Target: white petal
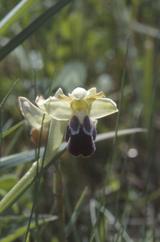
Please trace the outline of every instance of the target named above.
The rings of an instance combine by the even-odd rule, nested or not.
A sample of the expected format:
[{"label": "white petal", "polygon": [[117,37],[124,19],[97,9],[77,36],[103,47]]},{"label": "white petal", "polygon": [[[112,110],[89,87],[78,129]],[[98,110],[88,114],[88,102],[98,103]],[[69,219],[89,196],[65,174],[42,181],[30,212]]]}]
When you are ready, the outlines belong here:
[{"label": "white petal", "polygon": [[45,100],[43,96],[37,96],[35,100],[35,102],[38,106],[42,104],[40,103],[43,103]]},{"label": "white petal", "polygon": [[56,98],[52,97],[48,98],[43,104],[45,109],[48,114],[48,115],[57,120],[69,120],[72,114],[72,109],[71,111],[70,103],[64,100],[60,100]]},{"label": "white petal", "polygon": [[[23,115],[32,127],[35,127],[36,129],[40,129],[41,127],[44,114],[44,112],[43,112],[29,101],[27,98],[23,97],[20,97],[18,98],[19,102],[20,109]],[[49,115],[45,115],[45,122],[48,121],[49,121],[48,116]]]},{"label": "white petal", "polygon": [[90,117],[94,119],[97,119],[107,116],[116,112],[118,112],[117,106],[115,102],[112,100],[108,98],[98,98],[100,99],[96,99],[92,104],[90,113]]},{"label": "white petal", "polygon": [[60,94],[61,95],[64,95],[63,91],[60,87],[56,92],[54,96],[58,98]]}]

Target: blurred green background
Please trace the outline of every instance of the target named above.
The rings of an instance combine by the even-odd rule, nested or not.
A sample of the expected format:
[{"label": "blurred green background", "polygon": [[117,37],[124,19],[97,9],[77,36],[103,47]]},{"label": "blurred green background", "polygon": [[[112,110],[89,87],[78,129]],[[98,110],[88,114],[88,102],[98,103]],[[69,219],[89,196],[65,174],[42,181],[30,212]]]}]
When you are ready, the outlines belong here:
[{"label": "blurred green background", "polygon": [[[88,191],[82,204],[79,208],[79,215],[68,237],[68,241],[93,241],[97,242],[114,241],[128,241],[124,234],[124,230],[135,241],[160,241],[159,231],[160,177],[160,147],[160,98],[159,94],[160,88],[159,78],[160,74],[160,1],[142,0],[80,0],[70,1],[45,22],[21,43],[6,56],[1,55],[6,45],[22,31],[38,17],[52,7],[57,2],[52,0],[45,0],[27,1],[14,15],[9,21],[3,18],[20,2],[15,0],[9,1],[0,0],[0,19],[5,22],[0,22],[0,56],[2,56],[0,64],[0,109],[0,127],[3,132],[22,120],[17,100],[17,96],[24,96],[34,102],[36,96],[40,94],[46,98],[54,93],[60,87],[67,93],[71,92],[75,87],[80,86],[86,88],[94,87],[105,92],[106,96],[112,98],[118,105],[121,112],[98,121],[98,133],[108,132],[113,130],[141,127],[149,129],[147,134],[136,134],[103,141],[98,143],[96,152],[92,157],[85,159],[81,157],[75,158],[66,152],[60,158],[62,166],[64,193],[65,216],[67,224],[83,190],[88,186]],[[23,241],[24,231],[33,202],[34,186],[31,187],[12,207],[0,215],[0,242],[15,241]],[[55,172],[55,166],[50,166],[44,173],[39,190],[36,208],[39,214],[56,214],[53,177]],[[28,150],[34,148],[29,135],[30,129],[24,124],[5,138],[1,137],[1,157]],[[15,167],[0,170],[0,196],[3,197],[27,170],[31,164],[20,164]],[[58,242],[60,239],[58,226],[56,221],[37,227],[30,231],[30,241]],[[94,198],[102,204],[108,213],[93,212],[91,202]],[[112,216],[123,225],[123,229],[112,222]],[[11,238],[7,236],[16,234],[19,227],[21,232],[19,236]],[[98,217],[94,225],[94,215]],[[18,41],[14,39],[14,44]]]}]

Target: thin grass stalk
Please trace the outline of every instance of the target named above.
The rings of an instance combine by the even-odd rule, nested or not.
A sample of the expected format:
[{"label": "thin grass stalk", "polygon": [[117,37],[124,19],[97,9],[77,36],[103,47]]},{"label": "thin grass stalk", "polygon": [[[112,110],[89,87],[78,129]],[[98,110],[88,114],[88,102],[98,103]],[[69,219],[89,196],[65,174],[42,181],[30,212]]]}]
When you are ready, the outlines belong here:
[{"label": "thin grass stalk", "polygon": [[55,186],[56,190],[56,204],[58,219],[58,226],[59,224],[58,232],[59,242],[66,242],[67,240],[65,233],[65,212],[64,195],[64,184],[62,171],[61,167],[61,163],[59,160],[56,165],[56,178],[55,182],[56,182]]},{"label": "thin grass stalk", "polygon": [[82,204],[83,204],[86,197],[87,197],[88,191],[88,187],[86,186],[82,192],[75,206],[72,214],[70,220],[65,229],[66,236],[68,237],[74,228],[75,224],[81,210]]},{"label": "thin grass stalk", "polygon": [[14,82],[9,89],[7,93],[4,97],[0,103],[0,158],[2,155],[2,150],[3,134],[2,127],[3,123],[2,125],[3,121],[2,119],[3,113],[3,109],[4,105],[12,91],[13,91],[18,81],[17,79],[15,82],[14,80]]}]

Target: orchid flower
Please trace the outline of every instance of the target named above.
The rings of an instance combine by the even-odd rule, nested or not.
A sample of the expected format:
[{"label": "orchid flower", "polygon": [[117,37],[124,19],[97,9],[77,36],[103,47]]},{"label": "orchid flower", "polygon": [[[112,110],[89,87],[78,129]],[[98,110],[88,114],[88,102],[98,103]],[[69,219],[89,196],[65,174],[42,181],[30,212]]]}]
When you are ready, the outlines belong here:
[{"label": "orchid flower", "polygon": [[23,97],[19,97],[19,101],[20,109],[23,115],[28,121],[31,126],[37,129],[41,129],[43,115],[44,117],[43,122],[44,126],[52,120],[66,121],[66,140],[68,143],[68,149],[71,154],[77,156],[79,155],[88,156],[95,152],[96,146],[95,148],[96,129],[97,119],[99,119],[112,114],[118,111],[116,103],[112,99],[106,98],[103,92],[97,92],[96,88],[94,87],[88,90],[80,87],[76,87],[72,92],[67,95],[64,94],[61,88],[58,89],[54,96],[51,96],[45,100],[42,96],[38,96],[35,101],[36,105],[32,104],[27,98]]}]

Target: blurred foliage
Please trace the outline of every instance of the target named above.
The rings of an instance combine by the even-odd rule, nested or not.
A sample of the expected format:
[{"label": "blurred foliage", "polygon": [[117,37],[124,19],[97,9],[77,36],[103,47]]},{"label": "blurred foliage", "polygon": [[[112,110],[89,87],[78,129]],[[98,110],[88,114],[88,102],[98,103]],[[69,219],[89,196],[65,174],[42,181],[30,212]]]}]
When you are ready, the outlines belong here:
[{"label": "blurred foliage", "polygon": [[[0,148],[1,156],[11,155],[34,148],[30,140],[28,127],[21,125],[12,132],[12,127],[22,120],[17,101],[17,96],[25,96],[33,102],[38,93],[47,97],[61,87],[68,93],[78,85],[87,88],[96,86],[98,90],[102,90],[119,104],[120,109],[119,118],[115,115],[102,120],[98,124],[98,132],[106,132],[116,128],[125,128],[144,127],[148,129],[147,135],[137,134],[116,139],[114,143],[109,139],[98,143],[96,153],[88,159],[76,158],[72,157],[66,152],[61,156],[60,160],[62,167],[62,182],[64,187],[65,217],[66,228],[69,227],[68,240],[76,242],[83,241],[126,241],[127,237],[139,242],[144,241],[160,241],[159,226],[160,212],[159,208],[160,196],[159,186],[160,180],[159,176],[160,168],[159,162],[160,156],[159,146],[160,140],[160,95],[159,69],[160,57],[160,25],[160,0],[153,0],[88,0],[84,1],[74,0],[60,11],[0,62],[1,79],[0,84],[0,126],[2,131]],[[34,202],[35,184],[12,205],[12,207],[0,215],[0,241],[24,241],[22,236]],[[37,0],[18,15],[0,37],[0,49],[56,2],[51,0]],[[34,217],[38,214],[41,221],[41,214],[56,214],[56,198],[54,192],[54,180],[58,167],[50,166],[44,173],[39,185],[39,193],[36,201]],[[47,241],[56,242],[60,241],[60,234],[58,222],[54,221],[42,226],[36,225],[31,221],[30,239],[26,241]],[[18,180],[29,169],[29,164],[22,164],[16,167],[8,167],[8,170],[0,170],[0,196],[3,197]],[[0,0],[0,16],[1,20],[20,2]],[[7,235],[16,234],[21,227],[23,232],[16,239],[7,240]]]}]

